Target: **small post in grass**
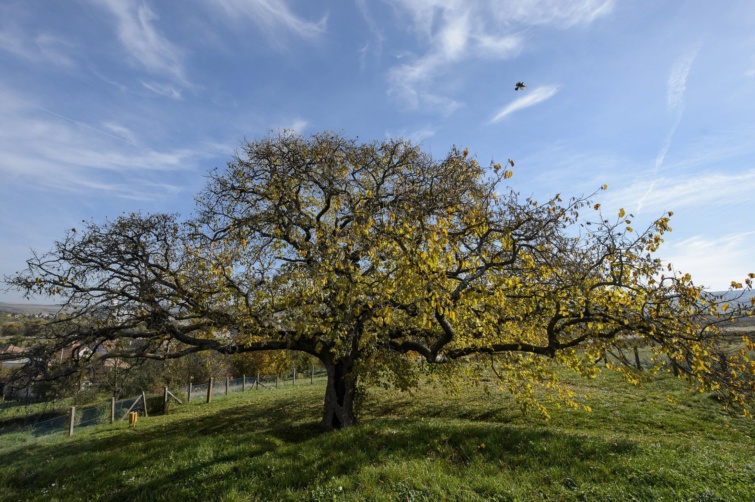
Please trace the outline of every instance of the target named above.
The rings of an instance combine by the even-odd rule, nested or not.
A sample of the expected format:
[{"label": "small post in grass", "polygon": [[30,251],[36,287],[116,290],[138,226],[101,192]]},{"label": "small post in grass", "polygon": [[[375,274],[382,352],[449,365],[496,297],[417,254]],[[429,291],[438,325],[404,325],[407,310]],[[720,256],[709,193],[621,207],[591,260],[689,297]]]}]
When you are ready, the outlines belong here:
[{"label": "small post in grass", "polygon": [[292,380],[292,385],[295,385],[296,379],[296,368],[293,369]]},{"label": "small post in grass", "polygon": [[148,417],[147,403],[145,391],[142,391],[142,400],[144,412],[144,416],[147,417]]},{"label": "small post in grass", "polygon": [[229,392],[229,380],[230,380],[228,376],[226,376],[225,383],[225,395],[227,396]]},{"label": "small post in grass", "polygon": [[313,384],[314,372],[314,366],[313,364],[311,368],[310,383]]},{"label": "small post in grass", "polygon": [[245,377],[246,379],[245,375],[242,375],[242,392],[245,392],[246,388],[246,384]]},{"label": "small post in grass", "polygon": [[[166,385],[164,388],[163,415],[167,414],[168,410],[168,388]],[[145,405],[145,411],[146,409],[146,403]]]},{"label": "small post in grass", "polygon": [[115,421],[115,397],[111,397],[110,410],[110,424],[112,425]]},{"label": "small post in grass", "polygon": [[187,398],[187,402],[189,403],[191,402],[192,394],[192,383],[190,379],[188,383]]},{"label": "small post in grass", "polygon": [[279,378],[277,372],[276,375],[275,386],[277,389],[278,385],[278,382]]},{"label": "small post in grass", "polygon": [[643,369],[638,350],[639,349],[635,346],[633,349],[635,359],[635,363],[636,367],[639,371],[642,371]]},{"label": "small post in grass", "polygon": [[259,387],[260,375],[258,371],[257,373],[255,382],[256,390],[259,390]]},{"label": "small post in grass", "polygon": [[68,434],[69,437],[73,435],[74,430],[75,412],[75,406],[71,406],[70,411],[69,427]]},{"label": "small post in grass", "polygon": [[213,381],[214,381],[213,377],[210,377],[208,384],[207,395],[206,401],[207,403],[211,403],[212,399],[213,385]]}]

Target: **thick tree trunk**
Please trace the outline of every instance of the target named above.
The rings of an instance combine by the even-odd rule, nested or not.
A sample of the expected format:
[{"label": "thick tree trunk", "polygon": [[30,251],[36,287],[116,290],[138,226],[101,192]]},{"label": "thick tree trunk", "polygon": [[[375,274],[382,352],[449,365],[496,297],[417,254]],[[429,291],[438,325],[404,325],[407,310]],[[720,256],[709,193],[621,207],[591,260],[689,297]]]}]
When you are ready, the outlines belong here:
[{"label": "thick tree trunk", "polygon": [[351,371],[353,365],[345,361],[334,362],[329,360],[323,361],[327,372],[327,383],[324,404],[323,416],[321,424],[327,431],[356,425],[356,417],[354,408],[357,385],[357,376]]}]

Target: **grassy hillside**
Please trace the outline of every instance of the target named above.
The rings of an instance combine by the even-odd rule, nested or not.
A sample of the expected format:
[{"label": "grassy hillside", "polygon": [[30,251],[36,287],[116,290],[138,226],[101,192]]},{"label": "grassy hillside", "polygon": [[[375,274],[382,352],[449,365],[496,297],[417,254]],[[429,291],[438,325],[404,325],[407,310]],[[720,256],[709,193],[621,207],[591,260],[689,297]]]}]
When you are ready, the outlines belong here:
[{"label": "grassy hillside", "polygon": [[614,374],[605,374],[591,381],[574,380],[576,390],[590,393],[593,411],[556,410],[550,423],[520,411],[515,402],[498,392],[488,394],[481,388],[466,389],[455,397],[429,385],[410,395],[373,389],[360,427],[327,434],[317,428],[323,390],[322,383],[268,391],[251,391],[215,399],[213,403],[175,406],[167,416],[141,418],[136,430],[121,424],[90,429],[72,437],[32,439],[21,436],[0,436],[0,500],[524,500],[755,500],[755,422],[726,414],[710,396],[687,394],[682,382],[666,379],[637,388],[625,384]]}]

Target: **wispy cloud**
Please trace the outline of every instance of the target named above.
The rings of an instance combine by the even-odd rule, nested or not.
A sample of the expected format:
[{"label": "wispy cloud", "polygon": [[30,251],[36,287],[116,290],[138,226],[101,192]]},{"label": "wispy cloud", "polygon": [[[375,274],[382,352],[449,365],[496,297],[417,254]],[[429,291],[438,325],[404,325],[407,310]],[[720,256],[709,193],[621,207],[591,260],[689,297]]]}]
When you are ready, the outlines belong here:
[{"label": "wispy cloud", "polygon": [[[656,158],[654,165],[653,176],[656,177],[660,171],[670,148],[677,129],[681,121],[684,108],[684,97],[688,76],[700,47],[699,44],[673,63],[667,82],[667,107],[673,115],[674,122],[667,135]],[[652,179],[645,192],[637,202],[637,213],[642,212],[646,202],[655,189],[658,180]]]},{"label": "wispy cloud", "polygon": [[489,122],[492,124],[500,121],[507,116],[519,110],[533,106],[549,99],[555,95],[558,91],[558,86],[544,86],[528,90],[520,97],[502,108]]},{"label": "wispy cloud", "polygon": [[186,83],[182,59],[181,50],[161,34],[157,29],[154,22],[160,18],[146,3],[128,2],[121,0],[89,0],[104,7],[115,17],[117,24],[118,37],[124,48],[128,51],[132,65],[140,66],[152,74],[168,76],[178,81]]},{"label": "wispy cloud", "polygon": [[291,34],[303,38],[313,38],[325,33],[327,22],[327,14],[316,22],[305,20],[293,13],[288,6],[286,0],[219,0],[215,2],[220,4],[230,19],[235,21],[240,19],[249,20],[264,30],[270,40],[279,45],[283,45],[286,35]]},{"label": "wispy cloud", "polygon": [[114,135],[103,130],[89,125],[84,123],[59,114],[51,111],[45,108],[37,107],[40,110],[51,115],[82,127],[99,133],[114,139],[125,142],[132,145],[132,146],[136,146],[133,141],[126,140],[122,136]]},{"label": "wispy cloud", "polygon": [[443,22],[436,33],[431,34],[431,49],[422,57],[410,57],[408,62],[395,66],[389,70],[388,79],[390,85],[389,94],[393,95],[412,108],[417,108],[424,104],[449,114],[461,104],[450,97],[441,95],[437,90],[438,77],[444,75],[456,64],[467,58],[503,59],[515,56],[521,50],[522,40],[518,35],[510,35],[505,37],[489,35],[479,30],[480,19],[476,19],[472,10],[467,8],[453,9],[449,8],[442,13]]},{"label": "wispy cloud", "polygon": [[431,126],[425,126],[414,129],[403,129],[396,132],[386,131],[385,136],[387,138],[401,138],[410,140],[413,144],[422,144],[425,140],[434,136],[437,132],[435,128]]},{"label": "wispy cloud", "polygon": [[72,56],[75,49],[74,45],[65,39],[48,33],[33,35],[29,34],[17,26],[4,26],[0,31],[0,50],[3,50],[29,62],[37,64],[45,64],[69,68],[75,67],[75,62]]},{"label": "wispy cloud", "polygon": [[498,59],[515,56],[520,52],[523,46],[523,40],[519,35],[495,36],[484,34],[480,34],[475,36],[477,55],[488,59]]},{"label": "wispy cloud", "polygon": [[748,77],[755,77],[755,57],[754,55],[751,59],[751,67],[744,74]]},{"label": "wispy cloud", "polygon": [[588,24],[601,17],[608,15],[614,10],[615,0],[581,0],[566,2],[559,0],[530,0],[528,1],[507,1],[498,12],[500,17],[516,21],[528,25],[550,25],[565,28],[581,24]]},{"label": "wispy cloud", "polygon": [[397,17],[401,19],[408,15],[414,32],[426,48],[425,53],[410,56],[407,61],[393,67],[388,72],[389,93],[412,109],[426,105],[446,112],[449,100],[457,107],[461,104],[448,95],[445,100],[437,99],[449,91],[443,89],[443,83],[458,78],[450,72],[461,62],[478,59],[506,59],[516,57],[523,49],[525,40],[521,32],[529,26],[544,25],[565,28],[578,24],[587,24],[612,12],[614,0],[584,0],[568,3],[555,0],[532,0],[525,2],[501,2],[493,1],[471,2],[464,0],[390,0],[397,10]]},{"label": "wispy cloud", "polygon": [[135,146],[137,145],[138,141],[133,131],[126,127],[122,125],[112,121],[107,121],[102,124],[103,128],[112,132],[115,136],[115,137]]},{"label": "wispy cloud", "polygon": [[378,58],[381,54],[384,41],[384,37],[382,32],[369,9],[366,0],[356,0],[356,4],[360,13],[367,24],[368,27],[374,41],[371,43],[365,43],[363,47],[359,50],[360,56],[360,68],[364,69],[366,66],[366,57],[369,52],[374,53]]},{"label": "wispy cloud", "polygon": [[[647,193],[646,182],[637,182],[613,192],[611,198],[615,204],[630,209],[637,215],[641,208],[655,213],[692,206],[698,208],[710,205],[720,208],[725,206],[746,205],[749,199],[744,194],[755,192],[755,168],[741,173],[726,174],[719,172],[703,173],[696,176],[687,177],[683,182],[673,177],[659,177],[654,180],[656,185],[664,188]],[[637,201],[641,195],[642,208]]]},{"label": "wispy cloud", "polygon": [[301,134],[306,130],[310,123],[307,120],[300,117],[294,119],[290,123],[280,127],[282,129],[293,131]]},{"label": "wispy cloud", "polygon": [[218,153],[210,144],[194,149],[187,148],[158,150],[136,142],[136,137],[126,125],[109,119],[95,125],[57,113],[18,93],[0,87],[0,113],[5,119],[0,125],[0,176],[7,182],[42,190],[77,193],[95,190],[101,195],[143,200],[150,200],[165,195],[165,190],[172,191],[179,189],[173,173],[193,168],[199,160]]},{"label": "wispy cloud", "polygon": [[683,99],[686,88],[686,82],[695,59],[699,50],[699,46],[690,51],[673,64],[671,69],[667,83],[667,104],[670,111],[680,113],[683,108]]},{"label": "wispy cloud", "polygon": [[181,89],[173,85],[168,83],[146,82],[142,81],[141,84],[147,89],[157,94],[174,99],[178,100],[182,99],[182,93]]},{"label": "wispy cloud", "polygon": [[724,290],[728,288],[732,280],[742,281],[748,273],[755,272],[751,256],[751,250],[755,244],[755,232],[743,232],[714,237],[698,235],[677,242],[673,242],[664,249],[665,262],[672,263],[676,270],[685,272],[694,271],[693,279],[698,285],[702,285],[714,290]]}]

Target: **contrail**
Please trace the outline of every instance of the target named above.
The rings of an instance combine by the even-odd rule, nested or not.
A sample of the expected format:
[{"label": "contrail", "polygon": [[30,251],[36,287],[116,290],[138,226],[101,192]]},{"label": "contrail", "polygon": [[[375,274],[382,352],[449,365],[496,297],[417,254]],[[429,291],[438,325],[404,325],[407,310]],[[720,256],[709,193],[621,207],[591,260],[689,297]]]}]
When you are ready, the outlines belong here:
[{"label": "contrail", "polygon": [[109,137],[123,142],[133,146],[137,147],[139,146],[127,140],[109,133],[102,130],[81,122],[75,120],[64,116],[39,106],[35,106],[35,108],[57,117],[78,125],[92,130]]},{"label": "contrail", "polygon": [[675,62],[671,69],[667,83],[667,106],[670,111],[675,114],[674,122],[656,158],[653,171],[651,175],[654,178],[644,195],[639,199],[636,211],[638,215],[641,212],[644,204],[654,190],[656,183],[656,178],[662,166],[672,142],[675,133],[681,121],[684,109],[684,93],[686,89],[686,83],[689,73],[700,48],[700,44],[686,55]]}]

